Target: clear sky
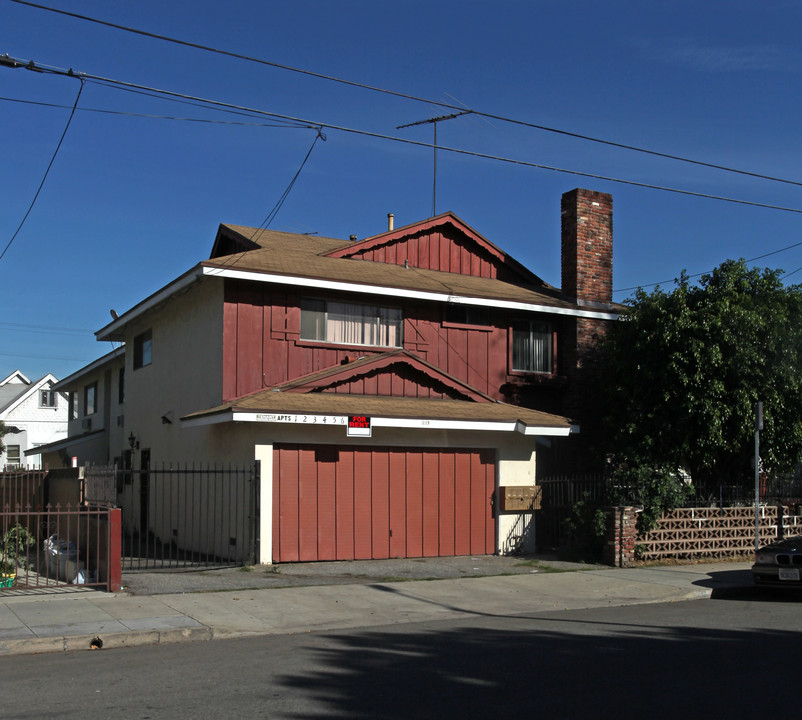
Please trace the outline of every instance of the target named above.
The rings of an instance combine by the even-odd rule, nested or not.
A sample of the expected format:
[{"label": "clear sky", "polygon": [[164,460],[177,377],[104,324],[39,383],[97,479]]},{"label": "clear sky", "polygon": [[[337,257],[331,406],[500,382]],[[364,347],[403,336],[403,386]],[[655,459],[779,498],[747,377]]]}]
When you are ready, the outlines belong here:
[{"label": "clear sky", "polygon": [[[432,144],[434,126],[396,127],[455,112],[439,103],[793,182],[782,182],[690,164],[471,114],[437,124],[438,145],[513,160],[520,164],[439,151],[435,212],[451,211],[554,286],[559,284],[559,204],[562,193],[578,186],[611,193],[614,199],[614,285],[619,302],[631,295],[631,288],[707,271],[729,258],[750,258],[797,245],[753,263],[787,270],[789,284],[802,279],[802,188],[800,133],[802,1],[670,0],[589,2],[565,0],[225,0],[40,0],[43,5],[123,26],[430,101],[413,100],[137,34],[6,0],[0,0],[0,55],[303,120],[302,127],[278,127],[276,117],[240,114],[143,95],[89,79],[37,200],[15,238],[67,126],[81,83],[74,78],[0,66],[0,164],[3,190],[0,211],[0,287],[0,378],[17,368],[33,379],[50,372],[62,378],[112,349],[92,334],[110,321],[110,308],[121,313],[207,257],[220,222],[259,226],[284,194],[323,125],[322,133],[270,228],[360,239],[385,231],[389,211],[398,227],[429,217],[433,210],[433,151],[429,148],[345,131],[352,130]],[[784,208],[780,210],[658,190],[531,166],[540,165]]]}]

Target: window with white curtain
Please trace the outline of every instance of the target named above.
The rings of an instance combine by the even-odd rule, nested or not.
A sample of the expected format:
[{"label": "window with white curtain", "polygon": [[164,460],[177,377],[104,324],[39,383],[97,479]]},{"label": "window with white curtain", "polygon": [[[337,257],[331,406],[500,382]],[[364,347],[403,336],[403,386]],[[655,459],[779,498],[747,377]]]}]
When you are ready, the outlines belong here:
[{"label": "window with white curtain", "polygon": [[402,314],[400,309],[370,305],[309,298],[304,298],[301,304],[301,339],[352,345],[361,345],[385,347],[402,347]]},{"label": "window with white curtain", "polygon": [[552,373],[552,335],[550,323],[542,321],[518,321],[513,323],[512,330],[512,367],[513,371],[548,373]]}]

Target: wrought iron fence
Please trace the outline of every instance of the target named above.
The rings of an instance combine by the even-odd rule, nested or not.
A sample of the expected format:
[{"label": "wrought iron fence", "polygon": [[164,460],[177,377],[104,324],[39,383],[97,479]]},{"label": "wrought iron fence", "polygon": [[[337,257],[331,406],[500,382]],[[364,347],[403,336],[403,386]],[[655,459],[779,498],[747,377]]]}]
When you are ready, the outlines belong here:
[{"label": "wrought iron fence", "polygon": [[[582,502],[594,505],[614,504],[619,505],[638,505],[642,503],[642,496],[637,487],[620,484],[613,478],[601,474],[593,475],[570,475],[546,477],[537,480],[542,489],[542,509],[538,512],[536,522],[537,548],[542,550],[560,547],[563,543],[563,525],[577,503]],[[754,484],[726,482],[699,487],[689,482],[683,508],[753,506],[755,501]],[[793,514],[802,506],[802,473],[761,478],[759,485],[759,499],[761,504],[787,506]]]},{"label": "wrought iron fence", "polygon": [[82,506],[49,506],[35,510],[29,507],[5,505],[0,512],[0,590],[4,595],[11,594],[63,591],[67,589],[91,588],[108,591],[119,590],[120,577],[119,556],[119,510]]},{"label": "wrought iron fence", "polygon": [[15,468],[10,470],[0,471],[0,508],[22,506],[29,506],[35,509],[41,509],[44,504],[44,481],[48,471],[44,469]]},{"label": "wrought iron fence", "polygon": [[223,466],[168,465],[152,466],[139,470],[118,469],[117,491],[123,512],[123,570],[135,570],[252,564],[258,555],[259,479],[259,463],[243,467]]}]

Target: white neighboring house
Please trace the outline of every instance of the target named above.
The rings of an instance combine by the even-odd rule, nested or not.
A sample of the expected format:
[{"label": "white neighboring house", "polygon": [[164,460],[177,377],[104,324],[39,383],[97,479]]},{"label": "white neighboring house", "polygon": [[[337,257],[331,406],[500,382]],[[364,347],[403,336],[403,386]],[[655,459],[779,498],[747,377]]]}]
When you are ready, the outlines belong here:
[{"label": "white neighboring house", "polygon": [[31,454],[26,457],[26,452],[39,446],[54,442],[67,436],[68,404],[66,394],[52,390],[57,380],[51,373],[32,383],[24,374],[16,370],[0,382],[0,420],[10,429],[2,440],[6,450],[0,454],[0,468],[19,466],[35,468],[41,466],[41,454]]}]

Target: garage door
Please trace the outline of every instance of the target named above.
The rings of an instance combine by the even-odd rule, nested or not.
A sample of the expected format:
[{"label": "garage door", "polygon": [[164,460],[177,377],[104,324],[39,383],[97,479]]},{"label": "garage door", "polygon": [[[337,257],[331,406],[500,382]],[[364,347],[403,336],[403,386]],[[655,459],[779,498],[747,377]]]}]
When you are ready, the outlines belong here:
[{"label": "garage door", "polygon": [[495,550],[495,528],[490,499],[495,485],[495,454],[493,449],[435,449],[417,450],[331,446],[277,445],[274,449],[273,486],[273,560],[280,562],[492,554]]}]

